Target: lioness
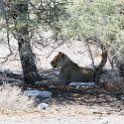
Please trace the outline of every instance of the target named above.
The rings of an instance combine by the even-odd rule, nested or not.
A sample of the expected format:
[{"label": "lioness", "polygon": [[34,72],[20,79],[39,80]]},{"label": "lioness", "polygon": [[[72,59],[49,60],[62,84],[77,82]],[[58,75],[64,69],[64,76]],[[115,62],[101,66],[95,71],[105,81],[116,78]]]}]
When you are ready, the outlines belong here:
[{"label": "lioness", "polygon": [[93,69],[80,67],[69,58],[68,56],[61,52],[60,51],[56,57],[55,55],[55,58],[51,61],[51,65],[55,68],[58,67],[56,68],[60,68],[59,79],[59,81],[60,83],[65,85],[71,82],[90,82],[94,81],[94,71]]}]

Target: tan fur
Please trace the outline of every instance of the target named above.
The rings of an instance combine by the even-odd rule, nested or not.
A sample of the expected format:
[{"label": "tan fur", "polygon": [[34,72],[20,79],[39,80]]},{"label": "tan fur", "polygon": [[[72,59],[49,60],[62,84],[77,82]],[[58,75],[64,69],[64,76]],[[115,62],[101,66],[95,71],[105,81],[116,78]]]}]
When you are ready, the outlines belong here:
[{"label": "tan fur", "polygon": [[59,52],[57,56],[56,55],[52,61],[51,60],[51,64],[54,68],[58,67],[56,68],[60,68],[59,79],[59,81],[60,83],[65,85],[71,82],[90,82],[94,81],[94,71],[93,69],[80,67],[69,58],[68,56],[61,52]]}]

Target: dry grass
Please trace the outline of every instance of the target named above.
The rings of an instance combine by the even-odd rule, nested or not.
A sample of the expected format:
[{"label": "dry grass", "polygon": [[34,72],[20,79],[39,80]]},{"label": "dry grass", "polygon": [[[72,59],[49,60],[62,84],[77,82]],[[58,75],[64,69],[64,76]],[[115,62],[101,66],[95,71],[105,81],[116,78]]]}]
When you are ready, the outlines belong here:
[{"label": "dry grass", "polygon": [[17,113],[32,112],[30,111],[34,108],[35,104],[35,100],[33,99],[29,99],[29,97],[23,94],[22,89],[17,86],[12,86],[8,84],[6,84],[1,86],[0,87],[0,110],[2,114],[5,113],[3,114],[8,114]]},{"label": "dry grass", "polygon": [[114,92],[118,92],[124,94],[124,83],[120,78],[118,81],[110,82],[112,83],[107,83],[107,86],[106,84],[105,89],[107,89],[109,91]]},{"label": "dry grass", "polygon": [[117,70],[109,70],[106,74],[102,74],[101,77],[101,82],[105,83],[104,82],[106,83],[105,88],[107,91],[114,92],[119,92],[124,94],[124,83],[123,78],[119,76],[119,71]]}]

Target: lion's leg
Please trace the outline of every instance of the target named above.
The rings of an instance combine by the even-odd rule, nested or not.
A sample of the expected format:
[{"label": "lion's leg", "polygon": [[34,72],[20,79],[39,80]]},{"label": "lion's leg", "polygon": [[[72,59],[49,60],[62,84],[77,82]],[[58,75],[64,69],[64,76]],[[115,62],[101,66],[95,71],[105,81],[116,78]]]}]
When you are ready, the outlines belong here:
[{"label": "lion's leg", "polygon": [[59,82],[63,85],[67,85],[69,82],[69,78],[68,80],[69,76],[68,74],[63,74],[65,73],[60,72],[59,77]]}]

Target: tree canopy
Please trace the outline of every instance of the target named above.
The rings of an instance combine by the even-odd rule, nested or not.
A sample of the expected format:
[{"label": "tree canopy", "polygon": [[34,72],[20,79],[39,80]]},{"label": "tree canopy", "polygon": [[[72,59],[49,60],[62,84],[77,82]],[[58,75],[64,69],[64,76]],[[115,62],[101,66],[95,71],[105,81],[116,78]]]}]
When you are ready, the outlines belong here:
[{"label": "tree canopy", "polygon": [[124,34],[124,1],[122,0],[68,0],[72,3],[67,7],[67,12],[69,16],[68,15],[67,20],[63,25],[63,32],[68,36],[73,37],[77,36],[84,37],[92,37],[96,36],[97,38],[102,39],[100,40],[109,44],[114,43],[114,44],[117,43],[123,42],[122,39],[122,38]]},{"label": "tree canopy", "polygon": [[[5,28],[4,22],[5,24],[6,22],[1,20],[7,20],[7,24],[8,23],[10,31],[13,31],[14,27],[13,17],[14,19],[15,17],[17,21],[17,19],[16,16],[19,15],[18,17],[18,21],[17,26],[19,29],[20,27],[28,24],[28,28],[32,31],[36,29],[40,26],[42,26],[43,29],[47,29],[49,26],[49,30],[50,28],[53,30],[60,30],[58,21],[63,18],[66,12],[65,4],[67,3],[67,0],[32,0],[1,0],[0,3],[0,12],[1,24],[1,28]],[[23,5],[23,9],[21,5],[23,4],[28,5],[28,11],[23,13],[19,12],[19,8],[23,10],[24,9],[25,9]],[[28,18],[26,17],[27,15],[28,13]]]}]

